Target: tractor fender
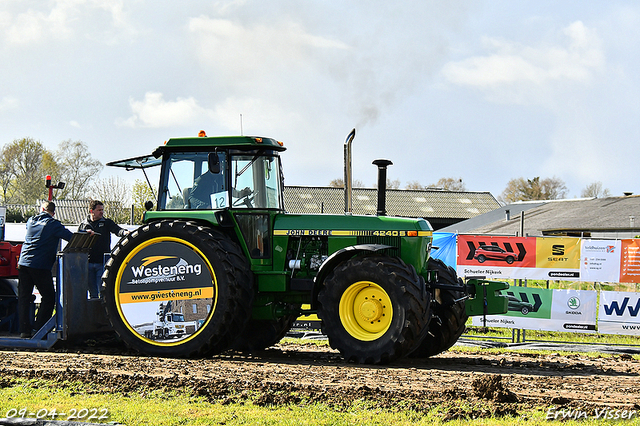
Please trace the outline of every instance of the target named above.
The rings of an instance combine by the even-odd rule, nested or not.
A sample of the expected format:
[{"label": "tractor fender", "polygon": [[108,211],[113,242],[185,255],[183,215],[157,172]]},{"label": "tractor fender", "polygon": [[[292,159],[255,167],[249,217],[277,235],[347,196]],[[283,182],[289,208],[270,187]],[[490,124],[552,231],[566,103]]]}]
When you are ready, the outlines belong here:
[{"label": "tractor fender", "polygon": [[314,280],[316,289],[318,289],[324,280],[335,267],[342,262],[362,253],[370,252],[371,253],[385,249],[394,248],[393,246],[378,244],[360,244],[352,246],[346,247],[335,252],[328,257],[322,264]]}]

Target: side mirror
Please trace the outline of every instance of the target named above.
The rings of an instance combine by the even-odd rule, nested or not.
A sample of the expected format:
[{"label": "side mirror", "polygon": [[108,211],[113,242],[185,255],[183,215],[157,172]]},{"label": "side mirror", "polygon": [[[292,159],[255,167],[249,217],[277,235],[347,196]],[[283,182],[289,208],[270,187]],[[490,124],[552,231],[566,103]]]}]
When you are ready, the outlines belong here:
[{"label": "side mirror", "polygon": [[153,208],[153,202],[151,201],[146,201],[144,204],[144,206],[145,210],[149,211],[150,210]]},{"label": "side mirror", "polygon": [[209,171],[213,174],[219,174],[220,172],[220,163],[218,154],[216,152],[212,152],[208,154],[208,167]]}]

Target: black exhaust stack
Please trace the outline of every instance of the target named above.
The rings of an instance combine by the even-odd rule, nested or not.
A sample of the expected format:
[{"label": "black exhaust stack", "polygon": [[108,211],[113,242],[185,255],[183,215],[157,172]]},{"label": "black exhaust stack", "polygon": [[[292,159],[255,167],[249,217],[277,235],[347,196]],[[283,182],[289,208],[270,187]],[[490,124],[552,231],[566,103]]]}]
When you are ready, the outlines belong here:
[{"label": "black exhaust stack", "polygon": [[373,160],[372,164],[378,166],[378,191],[377,214],[379,216],[386,216],[386,193],[387,171],[387,166],[394,164],[389,160],[383,159]]}]

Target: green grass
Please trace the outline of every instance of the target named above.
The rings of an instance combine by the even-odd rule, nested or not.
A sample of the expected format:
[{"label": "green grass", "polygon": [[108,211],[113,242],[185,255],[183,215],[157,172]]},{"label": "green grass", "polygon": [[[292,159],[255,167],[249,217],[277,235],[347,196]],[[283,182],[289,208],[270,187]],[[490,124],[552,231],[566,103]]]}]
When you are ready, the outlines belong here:
[{"label": "green grass", "polygon": [[[107,409],[108,419],[90,419],[97,423],[109,422],[131,426],[154,425],[318,425],[385,425],[398,426],[447,425],[451,426],[474,425],[535,425],[545,422],[548,408],[537,407],[511,415],[507,412],[496,413],[495,409],[481,403],[472,403],[462,400],[435,406],[427,413],[420,413],[399,407],[395,410],[383,410],[365,402],[357,402],[348,407],[335,408],[319,404],[307,405],[303,404],[268,407],[254,405],[250,397],[243,403],[207,402],[203,397],[194,397],[177,389],[169,393],[159,391],[104,395],[88,386],[75,383],[53,384],[43,380],[14,379],[2,381],[0,389],[0,413],[3,417],[12,409],[26,408],[28,412],[49,411],[54,409],[59,413],[70,413],[84,409],[95,409],[100,415]],[[599,425],[620,424],[620,421],[591,419],[561,422],[567,425]],[[82,419],[72,419],[66,414],[55,419],[89,421],[86,417]],[[623,424],[640,424],[637,417]]]},{"label": "green grass", "polygon": [[[640,337],[628,335],[608,335],[610,334],[558,332],[533,330],[526,330],[525,335],[525,341],[564,342],[568,342],[580,344],[594,344],[621,345],[640,346]],[[466,337],[478,338],[480,340],[488,340],[495,339],[507,343],[518,340],[512,340],[513,333],[511,328],[490,328],[485,330],[481,327],[477,327],[471,326],[471,320],[469,320],[464,335]],[[523,342],[522,330],[520,336],[520,342]]]},{"label": "green grass", "polygon": [[328,347],[329,345],[328,340],[324,339],[302,339],[298,338],[284,337],[279,343],[279,345],[293,344],[302,346],[317,347]]}]

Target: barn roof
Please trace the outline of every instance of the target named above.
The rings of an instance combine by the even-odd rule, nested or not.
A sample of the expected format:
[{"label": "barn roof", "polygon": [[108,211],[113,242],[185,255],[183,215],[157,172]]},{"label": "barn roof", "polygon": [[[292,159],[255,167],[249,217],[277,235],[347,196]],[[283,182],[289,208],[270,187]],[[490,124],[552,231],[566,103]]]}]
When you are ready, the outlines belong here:
[{"label": "barn roof", "polygon": [[[455,223],[497,209],[500,205],[489,192],[469,192],[434,190],[410,190],[386,189],[386,207],[387,215],[392,216],[423,218],[429,220],[434,228],[439,229],[444,224]],[[287,186],[284,191],[285,209],[291,213],[324,213],[339,214],[344,212],[344,188],[326,187]],[[353,214],[377,214],[377,189],[371,188],[353,188],[352,199]]]}]

